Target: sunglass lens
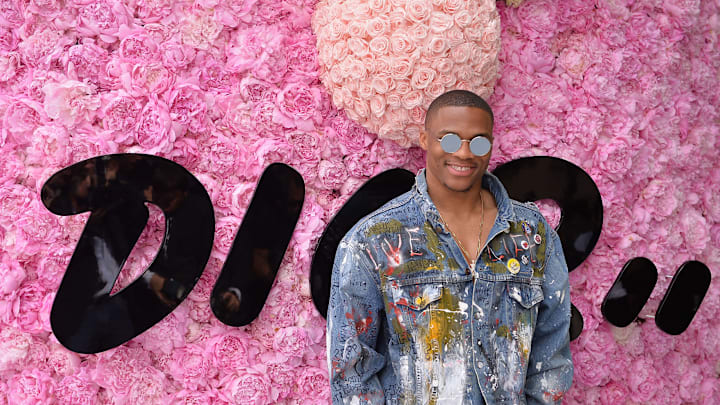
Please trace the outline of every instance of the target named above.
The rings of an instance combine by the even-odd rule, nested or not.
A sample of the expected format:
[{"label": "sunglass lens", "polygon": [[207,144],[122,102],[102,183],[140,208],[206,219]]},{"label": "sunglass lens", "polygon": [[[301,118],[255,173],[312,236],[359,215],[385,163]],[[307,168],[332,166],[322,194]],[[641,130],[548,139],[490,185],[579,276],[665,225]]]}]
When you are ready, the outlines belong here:
[{"label": "sunglass lens", "polygon": [[481,136],[475,136],[470,143],[470,148],[472,153],[477,156],[483,156],[487,154],[491,149],[491,145],[490,141],[486,138]]},{"label": "sunglass lens", "polygon": [[444,152],[449,153],[453,153],[457,152],[460,148],[462,143],[460,137],[456,134],[447,134],[441,138],[441,146]]}]

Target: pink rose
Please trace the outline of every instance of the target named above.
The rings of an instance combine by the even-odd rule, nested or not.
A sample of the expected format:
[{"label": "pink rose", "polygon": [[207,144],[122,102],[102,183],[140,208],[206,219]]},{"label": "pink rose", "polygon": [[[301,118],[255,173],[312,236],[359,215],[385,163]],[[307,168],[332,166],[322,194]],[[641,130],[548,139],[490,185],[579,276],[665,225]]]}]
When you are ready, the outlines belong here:
[{"label": "pink rose", "polygon": [[171,375],[175,381],[180,383],[185,389],[197,390],[208,385],[208,380],[214,378],[217,373],[217,369],[213,366],[212,361],[207,355],[201,346],[192,344],[188,344],[173,351],[169,369]]},{"label": "pink rose", "polygon": [[296,378],[296,374],[292,367],[281,364],[273,363],[267,365],[267,372],[272,382],[273,391],[274,390],[278,392],[278,399],[283,399],[288,397],[291,393],[295,391]]},{"label": "pink rose", "polygon": [[37,369],[25,369],[20,373],[13,375],[8,381],[8,399],[9,403],[34,405],[40,403],[48,403],[53,401],[53,393],[55,385],[53,380],[48,374]]},{"label": "pink rose", "polygon": [[106,67],[110,58],[106,50],[92,43],[85,43],[71,46],[63,58],[63,61],[67,68],[66,72],[69,78],[80,81],[88,80],[96,85],[100,84],[102,78],[106,76]]},{"label": "pink rose", "polygon": [[526,44],[520,54],[520,61],[523,66],[525,71],[532,73],[536,72],[543,73],[550,73],[553,69],[555,65],[555,56],[551,51],[546,41],[540,40],[535,40]]},{"label": "pink rose", "polygon": [[122,90],[114,94],[115,96],[107,101],[101,113],[104,128],[119,133],[115,140],[125,144],[132,134],[132,129],[137,122],[138,117],[143,107],[139,100],[135,99]]},{"label": "pink rose", "polygon": [[20,330],[4,326],[0,332],[0,372],[11,370],[18,370],[22,367],[30,349],[32,342],[32,336]]},{"label": "pink rose", "polygon": [[285,358],[289,364],[297,365],[299,364],[308,345],[308,337],[305,329],[297,327],[287,327],[278,330],[273,340],[273,348],[277,354],[281,355]]},{"label": "pink rose", "polygon": [[271,383],[263,367],[241,367],[236,370],[234,374],[228,374],[219,381],[220,396],[229,402],[239,404],[249,404],[258,405],[275,402],[271,395]]},{"label": "pink rose", "polygon": [[54,394],[58,401],[62,403],[69,403],[81,405],[92,405],[96,403],[99,389],[98,385],[91,381],[85,372],[79,375],[69,375],[62,378],[55,388]]},{"label": "pink rose", "polygon": [[322,96],[318,88],[309,86],[299,83],[294,83],[286,86],[277,96],[277,109],[272,120],[288,128],[298,127],[298,129],[308,131],[313,129],[316,124],[323,120],[319,113],[321,108]]},{"label": "pink rose", "polygon": [[251,339],[247,333],[241,330],[228,330],[224,327],[214,329],[212,337],[207,341],[206,348],[210,352],[214,367],[218,369],[221,373],[231,373],[240,367],[255,364],[255,357],[259,351],[257,343]]},{"label": "pink rose", "polygon": [[24,20],[23,11],[24,13],[24,7],[26,3],[18,1],[8,1],[0,10],[0,25],[5,26],[9,28],[18,28],[23,24]]},{"label": "pink rose", "polygon": [[572,110],[567,113],[565,121],[566,134],[569,142],[582,146],[584,149],[589,150],[597,145],[597,140],[603,126],[603,119],[602,114],[595,109],[584,107],[580,107]]},{"label": "pink rose", "polygon": [[65,46],[70,45],[75,39],[64,35],[61,31],[49,29],[35,31],[19,44],[19,50],[23,56],[23,59],[28,66],[44,69],[48,69],[52,62],[60,58]]},{"label": "pink rose", "polygon": [[127,396],[125,397],[128,403],[133,403],[137,404],[144,403],[166,403],[168,395],[168,382],[166,377],[163,372],[151,366],[147,366],[137,370]]},{"label": "pink rose", "polygon": [[558,65],[571,77],[575,79],[582,79],[585,72],[591,64],[591,57],[582,38],[583,37],[574,37],[560,52],[558,59]]},{"label": "pink rose", "polygon": [[5,254],[1,256],[0,265],[0,294],[5,295],[9,295],[17,290],[25,279],[26,277],[26,273],[22,266],[14,259]]},{"label": "pink rose", "polygon": [[97,355],[98,357],[96,365],[92,372],[93,379],[97,384],[106,389],[113,395],[119,397],[123,397],[128,394],[132,386],[139,376],[139,372],[150,364],[149,354],[140,347],[131,347],[124,345]]},{"label": "pink rose", "polygon": [[182,133],[184,128],[194,132],[201,132],[205,130],[207,117],[208,103],[208,97],[197,86],[189,84],[183,84],[178,86],[169,93],[168,99],[168,103],[170,107],[170,117],[173,121],[176,133]]},{"label": "pink rose", "polygon": [[622,382],[611,382],[606,385],[602,387],[602,394],[599,399],[603,405],[613,405],[617,404],[622,403],[626,400],[629,394],[629,390],[627,386]]},{"label": "pink rose", "polygon": [[170,88],[175,82],[175,75],[159,63],[150,63],[148,64],[137,64],[133,66],[132,70],[123,72],[121,78],[123,86],[129,94],[136,97],[145,96],[158,96]]},{"label": "pink rose", "polygon": [[630,389],[630,398],[641,403],[650,403],[658,388],[659,378],[657,374],[657,369],[653,366],[652,362],[644,358],[641,357],[634,359],[630,366],[627,383]]},{"label": "pink rose", "polygon": [[185,46],[175,42],[165,42],[161,44],[160,49],[162,56],[163,65],[167,66],[176,70],[184,69],[194,61],[196,54],[195,49],[189,46]]},{"label": "pink rose", "polygon": [[101,40],[107,43],[114,43],[118,39],[120,27],[125,26],[129,26],[132,18],[132,12],[121,2],[113,2],[109,4],[103,0],[98,2],[90,2],[79,8],[77,20],[77,28],[79,33],[84,36],[93,36],[97,35]]},{"label": "pink rose", "polygon": [[596,150],[594,158],[594,164],[601,170],[604,175],[616,180],[620,180],[630,168],[632,165],[632,160],[636,152],[635,148],[633,148],[628,139],[617,137],[612,139],[608,143],[599,144]]},{"label": "pink rose", "polygon": [[690,252],[700,253],[704,250],[710,238],[707,222],[704,216],[697,210],[689,207],[685,207],[680,214],[681,231],[685,240],[687,248]]},{"label": "pink rose", "polygon": [[330,401],[330,390],[329,379],[327,371],[316,367],[304,367],[300,373],[297,380],[297,385],[301,393],[307,397],[317,400]]},{"label": "pink rose", "polygon": [[318,166],[318,181],[321,188],[329,190],[336,190],[340,188],[347,178],[347,172],[345,167],[341,161],[337,159],[322,159]]},{"label": "pink rose", "polygon": [[555,2],[544,0],[539,1],[532,1],[524,2],[518,9],[517,13],[522,25],[522,32],[530,38],[549,38],[555,35],[557,28],[556,13],[557,11]]},{"label": "pink rose", "polygon": [[17,52],[8,52],[1,56],[0,57],[0,82],[6,82],[10,80],[15,77],[18,72],[22,70],[21,55]]},{"label": "pink rose", "polygon": [[172,3],[168,1],[138,0],[136,4],[135,10],[138,16],[146,23],[160,22],[165,17],[169,16],[172,12]]},{"label": "pink rose", "polygon": [[171,126],[170,116],[167,105],[161,101],[155,98],[151,98],[140,113],[135,128],[135,139],[138,145],[142,148],[143,152],[152,154],[159,153],[166,153],[170,151],[176,138],[175,133]]},{"label": "pink rose", "polygon": [[38,103],[32,100],[23,97],[14,100],[8,104],[4,111],[2,130],[0,134],[0,146],[6,142],[13,142],[18,145],[25,144],[37,127],[46,119],[42,106]]},{"label": "pink rose", "polygon": [[45,94],[44,107],[45,111],[50,118],[57,121],[61,124],[70,127],[74,126],[83,121],[92,122],[95,116],[95,112],[100,106],[100,100],[94,88],[84,83],[73,80],[67,80],[61,83],[48,83],[42,88]]},{"label": "pink rose", "polygon": [[145,32],[139,29],[135,31],[128,31],[123,37],[119,46],[118,53],[124,63],[136,64],[139,63],[149,63],[160,59],[159,48],[157,43]]}]

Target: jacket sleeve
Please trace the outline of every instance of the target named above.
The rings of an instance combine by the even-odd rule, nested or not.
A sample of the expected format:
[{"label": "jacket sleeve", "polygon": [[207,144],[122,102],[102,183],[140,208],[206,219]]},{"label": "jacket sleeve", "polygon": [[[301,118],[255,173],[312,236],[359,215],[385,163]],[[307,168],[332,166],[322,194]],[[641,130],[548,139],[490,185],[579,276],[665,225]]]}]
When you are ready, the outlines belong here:
[{"label": "jacket sleeve", "polygon": [[525,391],[528,404],[558,404],[562,402],[562,398],[571,386],[573,374],[573,367],[569,344],[570,306],[570,297],[567,267],[559,238],[554,230],[549,229],[548,234],[550,240],[548,252],[549,254],[545,268],[545,280],[543,286],[544,299],[539,305],[537,321],[528,365]]},{"label": "jacket sleeve", "polygon": [[330,297],[327,317],[328,367],[330,373],[331,391],[333,404],[355,403],[364,404],[384,404],[384,393],[377,374],[385,365],[385,357],[376,351],[376,344],[384,311],[378,282],[371,275],[368,257],[361,251],[359,243],[346,236],[339,245],[332,272]]}]

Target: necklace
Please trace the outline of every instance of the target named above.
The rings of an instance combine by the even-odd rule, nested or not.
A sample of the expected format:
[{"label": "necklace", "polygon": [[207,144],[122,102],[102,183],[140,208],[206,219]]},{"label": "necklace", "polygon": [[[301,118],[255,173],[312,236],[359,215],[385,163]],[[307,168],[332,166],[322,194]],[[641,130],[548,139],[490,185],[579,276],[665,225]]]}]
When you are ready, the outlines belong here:
[{"label": "necklace", "polygon": [[463,253],[466,258],[470,263],[470,267],[472,271],[474,271],[475,265],[475,260],[480,254],[482,246],[482,236],[484,224],[484,206],[483,195],[481,191],[480,195],[481,203],[481,217],[480,234],[478,238],[478,243],[477,248],[476,255],[471,257],[469,253],[465,248],[460,240],[451,229],[447,223],[444,219],[440,213],[440,217],[446,227],[451,234]]}]

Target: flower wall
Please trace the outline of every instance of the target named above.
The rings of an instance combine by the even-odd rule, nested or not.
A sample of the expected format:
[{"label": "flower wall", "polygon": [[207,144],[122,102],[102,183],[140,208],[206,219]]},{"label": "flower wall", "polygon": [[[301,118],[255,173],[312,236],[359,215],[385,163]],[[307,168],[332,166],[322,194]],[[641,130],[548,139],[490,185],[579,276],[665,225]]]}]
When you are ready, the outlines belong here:
[{"label": "flower wall", "polygon": [[[316,1],[245,0],[241,2],[4,0],[0,9],[0,399],[0,403],[327,403],[329,396],[325,352],[325,321],[315,310],[309,294],[308,275],[312,251],[326,224],[352,193],[369,177],[394,166],[415,170],[424,165],[423,151],[377,137],[336,109],[319,79],[318,45],[310,24]],[[684,0],[544,1],[526,0],[516,9],[497,3],[501,25],[499,78],[490,99],[496,118],[493,166],[522,156],[549,155],[566,159],[585,169],[599,186],[605,207],[604,231],[592,255],[570,275],[572,301],[584,315],[585,329],[571,347],[576,368],[574,385],[564,403],[720,403],[720,285],[716,284],[720,263],[720,162],[719,158],[720,2]],[[166,157],[186,166],[209,189],[217,219],[212,259],[190,296],[167,318],[125,345],[93,356],[68,352],[54,340],[48,319],[53,298],[88,214],[57,218],[43,207],[38,194],[45,179],[67,165],[99,154],[140,151]],[[303,212],[269,298],[259,318],[247,327],[232,328],[218,322],[210,311],[209,295],[263,168],[275,160],[290,164],[304,176],[308,190]],[[600,303],[625,261],[637,256],[648,256],[657,266],[661,277],[640,318],[653,314],[675,270],[684,260],[697,259],[710,266],[714,281],[691,326],[680,336],[666,335],[649,319],[624,328],[611,327],[600,315]],[[163,216],[156,209],[118,280],[116,290],[132,281],[153,259],[164,230]],[[403,1],[388,1],[389,7],[402,7]]]}]

